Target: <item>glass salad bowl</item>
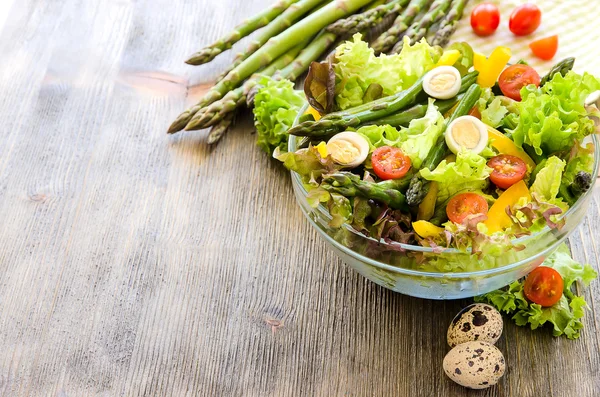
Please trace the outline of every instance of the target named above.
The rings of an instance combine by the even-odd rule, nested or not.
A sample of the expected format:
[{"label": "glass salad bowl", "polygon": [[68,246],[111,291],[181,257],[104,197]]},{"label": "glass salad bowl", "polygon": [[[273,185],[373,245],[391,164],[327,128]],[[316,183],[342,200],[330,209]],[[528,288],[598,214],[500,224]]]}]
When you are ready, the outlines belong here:
[{"label": "glass salad bowl", "polygon": [[[560,230],[546,227],[539,232],[513,240],[514,245],[521,248],[488,253],[482,257],[454,249],[435,250],[431,248],[394,242],[389,243],[364,235],[347,224],[337,228],[330,227],[331,216],[326,208],[322,205],[312,209],[307,200],[307,192],[299,175],[291,171],[292,184],[297,201],[304,215],[333,251],[347,264],[368,279],[384,287],[403,294],[423,298],[440,300],[466,298],[486,293],[505,286],[527,274],[537,266],[573,232],[583,219],[593,195],[593,186],[579,198],[577,202],[562,215],[565,222]],[[598,175],[600,164],[599,136],[594,135],[590,138],[594,144],[594,175]],[[290,135],[288,150],[295,151],[300,139]]]}]

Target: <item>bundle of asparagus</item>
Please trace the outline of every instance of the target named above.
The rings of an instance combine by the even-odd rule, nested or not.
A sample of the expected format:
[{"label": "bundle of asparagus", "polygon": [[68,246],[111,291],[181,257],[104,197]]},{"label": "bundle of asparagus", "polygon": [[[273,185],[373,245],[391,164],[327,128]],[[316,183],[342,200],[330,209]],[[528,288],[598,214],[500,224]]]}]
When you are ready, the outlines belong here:
[{"label": "bundle of asparagus", "polygon": [[381,30],[382,20],[397,17],[392,26],[378,37],[372,45],[379,52],[386,52],[395,47],[399,51],[403,36],[408,34],[413,42],[434,31],[433,26],[440,26],[433,41],[444,46],[453,32],[468,0],[344,0],[279,0],[276,4],[242,23],[225,36],[190,57],[185,63],[199,65],[209,62],[243,38],[259,30],[244,51],[237,55],[230,66],[218,77],[217,82],[196,104],[179,115],[167,131],[171,134],[183,130],[195,130],[213,127],[209,134],[208,143],[215,143],[224,135],[234,121],[236,112],[245,104],[251,106],[258,79],[262,75],[294,81],[307,70],[311,63],[320,59],[337,39],[358,32],[365,32],[378,25]]}]

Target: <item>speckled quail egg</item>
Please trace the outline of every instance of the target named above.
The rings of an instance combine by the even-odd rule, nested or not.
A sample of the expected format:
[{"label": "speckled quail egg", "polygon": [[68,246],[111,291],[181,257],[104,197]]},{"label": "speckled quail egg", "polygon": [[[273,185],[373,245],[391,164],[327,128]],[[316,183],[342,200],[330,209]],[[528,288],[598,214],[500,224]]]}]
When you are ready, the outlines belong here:
[{"label": "speckled quail egg", "polygon": [[453,348],[445,357],[443,361],[443,367],[446,375],[455,382],[465,387],[476,389],[483,389],[496,384],[503,375],[506,367],[504,358],[500,350],[491,343],[479,341],[474,341],[461,344]]},{"label": "speckled quail egg", "polygon": [[480,303],[476,303],[466,307],[455,316],[450,325],[447,334],[447,341],[451,348],[465,342],[474,341],[483,341],[495,344],[501,335],[503,328],[503,322],[501,314],[492,306]]}]

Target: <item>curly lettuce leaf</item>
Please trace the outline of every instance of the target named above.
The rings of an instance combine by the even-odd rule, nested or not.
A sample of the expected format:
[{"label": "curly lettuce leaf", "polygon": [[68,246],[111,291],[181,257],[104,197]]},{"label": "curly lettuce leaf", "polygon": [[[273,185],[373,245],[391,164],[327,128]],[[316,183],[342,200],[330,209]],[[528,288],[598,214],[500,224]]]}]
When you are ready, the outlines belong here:
[{"label": "curly lettuce leaf", "polygon": [[335,66],[336,82],[336,102],[339,109],[345,109],[363,104],[368,99],[364,96],[371,84],[377,84],[381,86],[383,96],[391,95],[409,87],[435,65],[441,55],[441,49],[429,45],[425,39],[410,46],[410,39],[405,38],[404,46],[400,54],[375,56],[373,49],[369,47],[368,43],[361,39],[361,35],[357,33],[353,37],[352,41],[347,41],[338,46],[336,50],[336,62]]},{"label": "curly lettuce leaf", "polygon": [[594,144],[591,142],[585,145],[575,145],[572,149],[563,174],[563,183],[570,184],[572,183],[576,174],[581,171],[592,173],[594,164]]},{"label": "curly lettuce leaf", "polygon": [[412,119],[407,129],[403,127],[402,132],[406,134],[406,139],[398,145],[406,155],[410,157],[412,166],[417,169],[420,168],[423,162],[435,144],[438,139],[443,133],[445,122],[443,115],[435,107],[433,99],[429,99],[428,107],[425,116],[419,119]]},{"label": "curly lettuce leaf", "polygon": [[531,85],[521,88],[522,101],[518,104],[519,110],[518,124],[512,132],[512,137],[516,144],[520,146],[526,144],[531,146],[538,155],[548,155],[560,151],[569,150],[575,142],[594,132],[595,128],[594,123],[589,117],[584,105],[585,98],[592,92],[600,89],[600,82],[593,76],[587,73],[580,75],[571,71],[564,77],[559,73],[555,74],[552,80],[539,89]]},{"label": "curly lettuce leaf", "polygon": [[287,132],[292,125],[300,109],[306,102],[301,91],[294,91],[294,83],[285,79],[277,81],[267,77],[261,77],[258,83],[261,87],[258,91],[255,97],[253,115],[254,113],[254,121],[257,132],[257,145],[270,155],[274,150],[278,146],[282,152],[287,149],[287,144],[288,136]]},{"label": "curly lettuce leaf", "polygon": [[488,293],[482,296],[475,297],[475,301],[486,301],[496,307],[501,312],[509,314],[518,310],[527,308],[529,304],[523,293],[523,284],[519,281],[515,281],[505,288],[496,290]]},{"label": "curly lettuce leaf", "polygon": [[510,315],[518,326],[529,326],[534,330],[546,324],[552,325],[552,332],[554,336],[565,336],[570,339],[577,339],[583,326],[582,319],[584,315],[584,310],[587,305],[583,297],[575,295],[572,291],[573,284],[578,281],[587,286],[597,275],[596,271],[588,265],[582,265],[573,260],[566,245],[564,243],[544,261],[543,265],[551,267],[558,271],[564,279],[564,285],[563,296],[556,304],[550,307],[544,307],[528,301],[523,293],[524,279],[519,280],[514,282],[507,287],[476,297],[475,302],[486,302],[494,306],[499,310]]},{"label": "curly lettuce leaf", "polygon": [[369,143],[371,153],[375,149],[382,146],[399,146],[400,143],[405,140],[407,136],[405,132],[397,129],[389,125],[372,125],[359,128],[356,132],[366,138]]},{"label": "curly lettuce leaf", "polygon": [[485,158],[468,150],[463,150],[457,154],[456,162],[448,162],[444,160],[432,171],[425,168],[420,171],[421,176],[425,179],[438,182],[439,190],[437,200],[438,205],[458,193],[462,192],[482,190],[488,185],[487,179],[493,170],[487,166]]},{"label": "curly lettuce leaf", "polygon": [[376,148],[383,146],[392,146],[401,148],[406,155],[411,159],[412,166],[418,169],[420,167],[440,136],[442,135],[445,124],[443,115],[439,112],[434,104],[434,100],[430,98],[426,114],[421,118],[412,120],[407,128],[402,128],[399,130],[389,125],[372,125],[359,128],[356,132],[365,137],[369,143],[371,152]]},{"label": "curly lettuce leaf", "polygon": [[331,158],[331,156],[322,157],[319,151],[319,147],[310,145],[308,148],[299,150],[295,152],[286,152],[277,147],[273,154],[274,158],[282,162],[285,167],[289,170],[298,173],[302,178],[304,183],[313,187],[320,185],[317,181],[323,174],[333,172],[341,168]]},{"label": "curly lettuce leaf", "polygon": [[558,200],[551,202],[543,201],[538,194],[533,194],[530,202],[527,197],[520,198],[516,204],[511,208],[507,208],[507,213],[513,222],[513,224],[509,230],[510,234],[515,234],[524,235],[541,231],[547,226],[553,229],[561,229],[565,223],[565,218],[558,218],[568,208],[565,204]]},{"label": "curly lettuce leaf", "polygon": [[566,162],[555,156],[553,156],[548,158],[543,167],[537,173],[534,181],[530,188],[531,195],[536,194],[546,201],[552,202],[557,197],[561,182],[562,175],[565,168]]}]

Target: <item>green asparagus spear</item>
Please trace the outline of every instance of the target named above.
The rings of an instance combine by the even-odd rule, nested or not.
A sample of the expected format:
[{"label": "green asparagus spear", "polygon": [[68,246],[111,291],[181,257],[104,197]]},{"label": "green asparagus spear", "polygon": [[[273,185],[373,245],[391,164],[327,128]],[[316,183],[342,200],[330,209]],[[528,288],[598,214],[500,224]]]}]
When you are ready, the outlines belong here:
[{"label": "green asparagus spear", "polygon": [[382,21],[386,17],[389,15],[396,15],[410,0],[393,0],[388,3],[366,11],[362,13],[353,15],[344,19],[340,19],[327,27],[326,30],[339,36],[346,36],[369,29]]},{"label": "green asparagus spear", "polygon": [[229,129],[233,122],[236,114],[235,112],[230,113],[218,123],[212,127],[209,133],[207,141],[208,145],[216,144]]},{"label": "green asparagus spear", "polygon": [[[218,82],[222,80],[232,71],[270,39],[276,36],[289,27],[295,22],[317,6],[326,0],[301,0],[297,3],[293,4],[262,30],[258,34],[250,43],[244,52],[238,54],[231,64],[216,80]],[[209,97],[205,96],[197,104],[180,114],[174,122],[169,126],[168,133],[174,133],[183,129],[190,121],[195,114],[199,111],[212,103]]]},{"label": "green asparagus spear", "polygon": [[[336,35],[329,33],[325,33],[318,37],[304,49],[306,43],[301,43],[297,48],[304,48],[296,58],[291,60],[286,60],[283,65],[269,66],[258,75],[251,78],[241,87],[228,93],[225,97],[209,106],[202,114],[201,118],[194,117],[185,129],[201,129],[215,124],[225,117],[229,113],[246,103],[249,107],[252,105],[254,96],[259,87],[256,84],[260,75],[273,75],[274,78],[286,78],[293,81],[308,69],[310,63],[320,57],[323,52],[335,41]],[[290,51],[286,56],[293,55]]]},{"label": "green asparagus spear", "polygon": [[465,7],[469,0],[453,0],[449,11],[442,20],[438,29],[432,41],[432,45],[438,45],[444,47],[449,41],[452,34],[456,31],[459,22],[462,17]]},{"label": "green asparagus spear", "polygon": [[236,42],[268,24],[285,11],[290,6],[299,0],[281,0],[271,7],[266,9],[241,23],[225,36],[191,56],[185,63],[193,65],[199,65],[209,62],[222,52],[231,48]]},{"label": "green asparagus spear", "polygon": [[[466,115],[477,102],[481,95],[481,87],[474,83],[466,92],[453,113],[446,122],[446,127],[458,117]],[[406,195],[407,203],[411,206],[417,206],[422,202],[429,190],[430,182],[422,178],[420,174],[416,174],[411,180]],[[431,152],[427,157],[423,164],[423,168],[427,168],[431,170],[435,169],[449,151],[443,135],[438,139]]]},{"label": "green asparagus spear", "polygon": [[[405,32],[405,36],[409,38],[411,44],[417,42],[427,35],[428,30],[439,16],[444,14],[450,5],[450,0],[435,0],[425,15],[417,21],[412,24]],[[392,49],[392,52],[399,53],[402,49],[405,40],[399,40]]]},{"label": "green asparagus spear", "polygon": [[422,82],[422,77],[409,88],[397,94],[368,103],[364,110],[357,113],[337,112],[329,114],[317,121],[306,121],[290,129],[289,134],[301,136],[320,136],[342,131],[349,127],[354,127],[370,121],[379,119],[392,114],[406,107],[414,102],[419,94],[423,91]]},{"label": "green asparagus spear", "polygon": [[415,19],[422,9],[425,9],[431,2],[431,0],[411,0],[411,1],[407,8],[397,17],[392,26],[392,27],[378,37],[371,45],[377,54],[386,52],[399,41],[404,32],[405,32]]},{"label": "green asparagus spear", "polygon": [[285,12],[257,34],[252,40],[246,49],[242,52],[236,55],[232,62],[215,80],[220,81],[232,70],[236,67],[265,43],[272,37],[280,33],[292,24],[309,12],[313,12],[326,4],[330,0],[300,0],[298,3],[291,6]]},{"label": "green asparagus spear", "polygon": [[371,2],[373,0],[335,0],[292,26],[278,35],[269,39],[267,43],[247,58],[228,74],[210,90],[205,95],[198,104],[182,113],[170,127],[168,132],[173,133],[184,127],[198,110],[222,98],[226,93],[235,88],[245,79],[250,76],[262,67],[269,64],[278,57],[295,46],[298,37],[313,36],[320,30],[334,21],[352,13],[361,7]]},{"label": "green asparagus spear", "polygon": [[378,183],[361,180],[359,176],[350,172],[341,171],[336,173],[328,175],[323,178],[323,182],[321,186],[328,191],[338,193],[348,197],[359,196],[379,201],[384,203],[395,209],[407,209],[406,200],[404,196],[400,191],[379,186]]},{"label": "green asparagus spear", "polygon": [[203,129],[218,123],[224,117],[216,118],[214,117],[226,108],[228,110],[221,115],[224,116],[245,103],[245,93],[249,86],[255,84],[260,74],[270,76],[278,70],[285,67],[293,61],[305,44],[305,41],[290,50],[285,54],[281,56],[264,69],[258,74],[251,77],[241,86],[227,93],[222,99],[214,102],[205,108],[199,110],[185,127],[185,130],[196,130]]},{"label": "green asparagus spear", "polygon": [[[360,126],[369,125],[390,125],[395,127],[402,126],[407,126],[411,120],[424,117],[429,103],[420,103],[410,108],[389,116],[362,124]],[[447,100],[437,101],[436,100],[435,105],[440,113],[444,114],[455,106],[463,96],[461,95],[469,89],[476,81],[478,72],[474,71],[462,77],[461,86],[458,96]]]},{"label": "green asparagus spear", "polygon": [[541,81],[540,86],[542,86],[551,80],[554,76],[554,75],[558,73],[564,76],[573,68],[575,60],[572,56],[559,62],[551,68],[547,75],[544,76]]}]

